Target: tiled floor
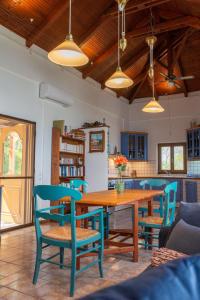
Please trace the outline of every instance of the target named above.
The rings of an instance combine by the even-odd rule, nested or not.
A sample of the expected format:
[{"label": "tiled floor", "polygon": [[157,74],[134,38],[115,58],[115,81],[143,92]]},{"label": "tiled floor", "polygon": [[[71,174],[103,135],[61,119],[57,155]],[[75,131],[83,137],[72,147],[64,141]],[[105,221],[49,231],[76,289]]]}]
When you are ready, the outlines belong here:
[{"label": "tiled floor", "polygon": [[[61,270],[56,266],[48,264],[42,265],[39,280],[36,286],[32,285],[32,280],[35,256],[35,238],[34,227],[30,227],[7,233],[2,235],[0,249],[0,299],[4,300],[8,299],[23,300],[35,299],[58,300],[72,299],[68,297],[69,293],[69,270]],[[97,267],[95,266],[81,274],[77,279],[75,297],[75,299],[90,293],[98,289],[103,288],[135,276],[142,272],[148,266],[151,254],[150,251],[140,250],[140,257],[138,263],[132,263],[130,254],[111,257],[106,256],[104,262],[104,279],[99,278]],[[127,222],[128,210],[116,214],[112,224],[126,224],[126,228],[130,226]],[[44,249],[44,256],[49,256],[53,251],[55,254],[55,249]],[[70,252],[66,252],[66,262],[70,260]],[[43,225],[44,231],[49,225]],[[90,258],[86,258],[81,263],[87,260]]]}]

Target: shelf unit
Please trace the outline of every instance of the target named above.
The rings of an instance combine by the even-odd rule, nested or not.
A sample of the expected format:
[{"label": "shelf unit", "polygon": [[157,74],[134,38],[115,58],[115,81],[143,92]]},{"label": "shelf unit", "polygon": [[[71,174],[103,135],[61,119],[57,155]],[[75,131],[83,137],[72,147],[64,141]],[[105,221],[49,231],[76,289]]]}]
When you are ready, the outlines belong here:
[{"label": "shelf unit", "polygon": [[51,178],[51,184],[56,185],[63,183],[68,183],[72,179],[85,179],[85,141],[61,135],[60,133],[60,129],[56,128],[52,128],[52,155]]}]

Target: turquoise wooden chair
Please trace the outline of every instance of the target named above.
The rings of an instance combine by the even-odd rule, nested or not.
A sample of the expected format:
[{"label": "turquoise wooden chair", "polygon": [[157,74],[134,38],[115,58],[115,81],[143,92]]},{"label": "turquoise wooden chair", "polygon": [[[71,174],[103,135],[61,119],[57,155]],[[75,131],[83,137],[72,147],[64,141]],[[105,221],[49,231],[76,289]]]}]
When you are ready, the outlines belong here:
[{"label": "turquoise wooden chair", "polygon": [[[82,194],[78,191],[61,186],[44,185],[34,186],[33,192],[34,198],[34,217],[36,233],[37,247],[36,262],[33,280],[33,284],[37,283],[41,263],[46,263],[46,262],[58,265],[62,269],[67,267],[64,263],[64,248],[70,248],[72,253],[71,260],[70,296],[74,296],[75,282],[76,276],[81,272],[98,263],[99,267],[100,277],[103,277],[103,260],[104,240],[103,217],[103,210],[99,209],[82,215],[76,215],[76,201],[81,200]],[[44,201],[48,200],[52,203],[64,197],[70,197],[71,199],[70,203],[71,209],[70,214],[64,214],[65,204],[38,209],[38,198]],[[98,231],[77,227],[76,226],[76,221],[85,219],[95,215],[98,216],[100,225]],[[76,260],[82,255],[91,252],[98,252],[98,258],[89,264],[77,271]],[[55,221],[59,224],[53,227],[43,234],[40,224],[40,218]],[[60,251],[46,259],[42,258],[42,250],[49,246],[56,246],[60,248]],[[58,256],[60,257],[59,264],[51,260]],[[51,212],[56,209],[60,213],[53,213]]]},{"label": "turquoise wooden chair", "polygon": [[[85,194],[87,191],[88,183],[86,181],[77,179],[73,179],[75,180],[70,180],[70,186],[72,189],[76,189],[80,190],[81,189]],[[110,217],[110,213],[108,209],[106,211],[104,208],[104,222],[105,238],[108,238],[109,234],[109,227]],[[95,217],[91,217],[89,220],[91,223],[92,229],[96,230],[96,229],[98,222],[98,217],[94,216]]]},{"label": "turquoise wooden chair", "polygon": [[154,216],[150,216],[139,218],[139,225],[143,230],[139,235],[139,237],[143,237],[145,239],[145,243],[141,244],[145,246],[145,250],[148,246],[153,247],[158,247],[158,245],[156,244],[149,244],[148,241],[151,237],[152,238],[158,239],[158,234],[156,234],[149,232],[149,228],[156,229],[161,229],[162,226],[171,226],[174,221],[175,217],[176,204],[177,192],[177,182],[174,182],[167,185],[164,191],[164,216],[162,217]]},{"label": "turquoise wooden chair", "polygon": [[[167,180],[163,179],[147,179],[140,182],[140,186],[144,189],[164,189],[167,185],[169,183]],[[163,204],[163,197],[162,195],[160,196],[156,196],[154,200],[158,202],[158,207],[153,208],[153,212],[155,213],[159,213],[161,218],[162,216],[163,218],[164,209]],[[148,208],[146,207],[139,207],[139,212],[143,213],[142,214],[142,217],[144,217],[144,214],[148,212]]]},{"label": "turquoise wooden chair", "polygon": [[76,179],[72,180],[70,180],[70,188],[73,189],[78,190],[82,189],[82,192],[85,193],[87,192],[88,183],[84,180]]}]

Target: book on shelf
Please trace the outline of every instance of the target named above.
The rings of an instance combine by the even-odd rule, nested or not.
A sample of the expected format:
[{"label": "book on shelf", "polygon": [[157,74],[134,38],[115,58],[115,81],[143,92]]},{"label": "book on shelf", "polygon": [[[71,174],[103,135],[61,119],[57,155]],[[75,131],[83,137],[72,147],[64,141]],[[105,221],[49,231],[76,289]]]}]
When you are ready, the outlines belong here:
[{"label": "book on shelf", "polygon": [[80,157],[75,159],[73,158],[69,158],[61,157],[60,162],[60,164],[67,165],[81,165],[79,166],[83,165],[83,161],[81,157],[80,159]]},{"label": "book on shelf", "polygon": [[84,173],[83,170],[83,166],[69,166],[61,165],[59,168],[59,176],[62,177],[82,177]]},{"label": "book on shelf", "polygon": [[71,144],[67,143],[63,143],[62,141],[62,137],[61,139],[60,144],[60,151],[65,152],[70,152],[79,154],[83,154],[84,152],[84,146],[82,144],[78,145]]}]

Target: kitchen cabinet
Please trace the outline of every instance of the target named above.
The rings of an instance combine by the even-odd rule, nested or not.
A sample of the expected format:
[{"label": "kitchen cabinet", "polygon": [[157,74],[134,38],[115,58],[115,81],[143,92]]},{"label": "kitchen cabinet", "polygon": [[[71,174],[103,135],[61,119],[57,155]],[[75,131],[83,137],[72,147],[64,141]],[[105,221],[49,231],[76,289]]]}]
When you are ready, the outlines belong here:
[{"label": "kitchen cabinet", "polygon": [[189,160],[200,159],[200,128],[195,128],[187,130],[187,150],[188,158]]},{"label": "kitchen cabinet", "polygon": [[136,132],[138,133],[130,132],[122,132],[121,135],[121,153],[130,161],[146,161],[148,158],[148,134],[146,133],[142,133]]}]

